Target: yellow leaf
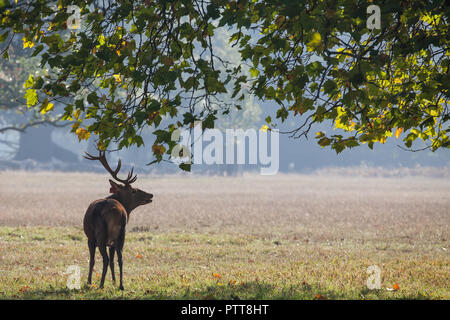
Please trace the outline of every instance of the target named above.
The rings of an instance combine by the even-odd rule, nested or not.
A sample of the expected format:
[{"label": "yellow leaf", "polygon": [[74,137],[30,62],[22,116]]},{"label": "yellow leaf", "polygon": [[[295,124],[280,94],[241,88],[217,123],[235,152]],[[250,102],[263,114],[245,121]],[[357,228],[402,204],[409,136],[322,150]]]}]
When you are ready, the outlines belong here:
[{"label": "yellow leaf", "polygon": [[78,109],[74,111],[73,114],[76,120],[78,120],[81,113],[81,111],[82,110]]},{"label": "yellow leaf", "polygon": [[106,42],[106,40],[104,35],[100,35],[98,38],[99,44],[101,46],[103,46]]},{"label": "yellow leaf", "polygon": [[343,120],[342,119],[346,114],[345,108],[339,107],[338,106],[337,111],[338,114],[335,121],[335,128],[342,129],[346,131],[353,131],[355,126],[355,122],[351,121],[350,124],[348,119],[346,122],[341,121]]},{"label": "yellow leaf", "polygon": [[54,106],[53,104],[47,101],[43,103],[42,107],[40,112],[42,113],[40,114],[45,114],[49,111],[53,110]]},{"label": "yellow leaf", "polygon": [[24,49],[28,47],[31,48],[35,45],[34,44],[32,41],[28,41],[25,36],[24,38],[23,36],[22,41],[23,39],[23,47]]},{"label": "yellow leaf", "polygon": [[89,133],[86,129],[79,127],[81,128],[76,129],[76,131],[75,132],[78,137],[79,141],[84,140],[88,140],[90,136],[90,131]]},{"label": "yellow leaf", "polygon": [[121,78],[120,74],[114,74],[113,77],[115,78],[116,82],[121,82]]},{"label": "yellow leaf", "polygon": [[321,46],[322,42],[322,41],[320,33],[316,32],[313,36],[311,41],[307,43],[307,50],[309,51],[313,51],[317,49]]},{"label": "yellow leaf", "polygon": [[154,154],[158,154],[162,155],[164,154],[166,150],[164,146],[156,144],[152,146],[152,150]]},{"label": "yellow leaf", "polygon": [[397,128],[395,134],[395,136],[398,140],[399,138],[399,137],[403,130],[403,128]]},{"label": "yellow leaf", "polygon": [[30,73],[28,80],[25,82],[23,86],[25,87],[23,88],[27,88],[25,89],[33,87],[34,83],[34,78]]}]

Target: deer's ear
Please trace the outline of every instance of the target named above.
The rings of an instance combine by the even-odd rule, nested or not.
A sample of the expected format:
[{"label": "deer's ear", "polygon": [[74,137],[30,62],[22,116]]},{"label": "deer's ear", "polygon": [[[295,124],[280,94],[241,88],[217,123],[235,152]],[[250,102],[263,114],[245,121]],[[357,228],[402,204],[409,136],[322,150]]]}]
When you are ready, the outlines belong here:
[{"label": "deer's ear", "polygon": [[111,193],[116,193],[120,191],[121,187],[120,185],[109,179],[110,185],[111,185],[110,192]]}]

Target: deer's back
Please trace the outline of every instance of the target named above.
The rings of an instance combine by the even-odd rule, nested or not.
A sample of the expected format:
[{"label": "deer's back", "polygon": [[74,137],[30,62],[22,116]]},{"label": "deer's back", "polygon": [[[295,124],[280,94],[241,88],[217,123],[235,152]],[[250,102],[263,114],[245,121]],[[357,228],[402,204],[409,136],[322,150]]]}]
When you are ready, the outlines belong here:
[{"label": "deer's back", "polygon": [[90,241],[95,241],[96,245],[102,244],[113,245],[120,239],[125,230],[127,219],[127,212],[121,203],[114,199],[100,199],[102,200],[97,200],[90,204],[85,214],[84,221],[84,231]]}]

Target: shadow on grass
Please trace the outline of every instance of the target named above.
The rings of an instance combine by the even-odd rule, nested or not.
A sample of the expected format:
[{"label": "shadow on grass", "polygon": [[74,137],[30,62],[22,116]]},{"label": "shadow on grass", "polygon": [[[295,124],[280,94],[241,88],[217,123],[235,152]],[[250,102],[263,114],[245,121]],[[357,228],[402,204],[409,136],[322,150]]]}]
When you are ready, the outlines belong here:
[{"label": "shadow on grass", "polygon": [[[180,298],[187,299],[201,299],[205,300],[212,299],[216,299],[245,300],[245,299],[256,300],[266,299],[271,300],[288,300],[292,299],[299,300],[310,300],[316,298],[316,290],[311,286],[307,284],[303,284],[292,286],[286,286],[282,287],[268,283],[256,281],[252,281],[238,284],[218,286],[208,286],[200,290],[193,290],[189,289],[185,290],[184,295]],[[345,299],[345,293],[338,293],[331,290],[321,290],[320,297],[322,299]]]},{"label": "shadow on grass", "polygon": [[[162,288],[154,290],[127,290],[122,291],[114,286],[105,286],[105,289],[101,289],[88,287],[86,285],[79,290],[70,290],[67,288],[30,289],[22,294],[17,294],[13,296],[3,298],[10,299],[25,299],[29,300],[48,299],[67,299],[76,300],[83,299],[90,300],[115,299],[120,300],[127,299],[170,300],[242,300],[335,300],[355,299],[360,300],[359,294],[345,292],[339,292],[332,290],[309,285],[305,283],[292,286],[281,287],[268,283],[254,281],[231,285],[212,285],[199,289],[195,289],[187,287],[174,292],[163,291],[167,288]],[[372,291],[369,293],[367,289],[363,289],[359,292],[369,299],[385,299],[394,300],[398,299],[407,300],[422,300],[432,298],[421,294],[413,295],[397,294],[391,295],[386,292],[380,291]]]}]

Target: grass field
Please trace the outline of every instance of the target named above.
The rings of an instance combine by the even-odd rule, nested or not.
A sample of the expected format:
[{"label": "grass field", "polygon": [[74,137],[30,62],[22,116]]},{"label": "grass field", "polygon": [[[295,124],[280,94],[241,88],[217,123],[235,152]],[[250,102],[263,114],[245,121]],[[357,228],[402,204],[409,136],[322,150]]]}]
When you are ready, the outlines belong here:
[{"label": "grass field", "polygon": [[[98,288],[102,262],[98,250],[94,272],[94,285],[87,287],[88,247],[81,225],[85,210],[91,201],[106,196],[109,189],[106,174],[0,172],[0,298],[9,299],[312,299],[450,299],[449,227],[450,223],[450,181],[446,178],[386,178],[298,175],[281,175],[266,177],[250,174],[239,179],[215,177],[139,177],[136,186],[154,194],[154,203],[133,210],[127,230],[124,252],[124,292],[111,283],[110,269],[103,291]],[[82,290],[68,290],[66,268],[77,264],[81,269]],[[367,267],[377,265],[381,271],[381,290],[369,290],[366,285]]]}]

